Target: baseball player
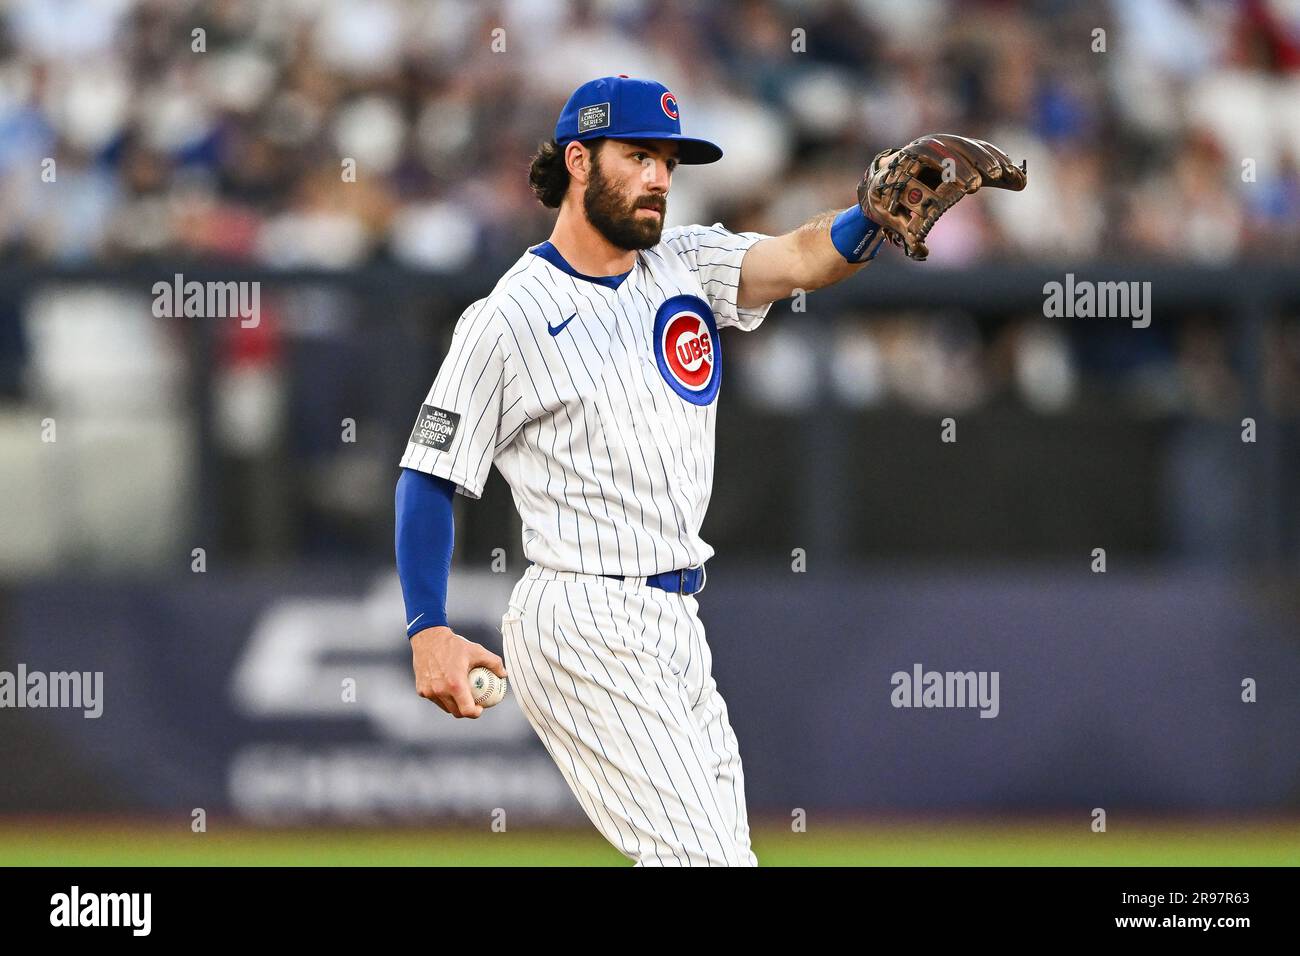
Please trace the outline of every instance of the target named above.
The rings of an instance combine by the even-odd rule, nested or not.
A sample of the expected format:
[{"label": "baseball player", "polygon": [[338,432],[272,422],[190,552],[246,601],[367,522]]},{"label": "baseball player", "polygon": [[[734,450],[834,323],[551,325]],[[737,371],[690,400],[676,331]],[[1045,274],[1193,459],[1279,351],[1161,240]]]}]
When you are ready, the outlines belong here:
[{"label": "baseball player", "polygon": [[[714,678],[697,599],[713,549],[698,535],[712,491],[715,416],[724,363],[720,329],[754,330],[775,300],[843,280],[872,260],[887,236],[916,258],[925,258],[925,236],[944,209],[974,189],[1023,172],[988,144],[932,137],[877,155],[849,209],[818,215],[785,236],[730,231],[720,224],[664,228],[667,200],[676,166],[719,161],[718,145],[682,134],[678,100],[660,83],[620,75],[593,80],[576,89],[532,164],[529,182],[543,204],[560,210],[550,239],[528,249],[485,296],[464,311],[402,456],[396,496],[396,549],[417,691],[454,716],[476,718],[483,712],[469,693],[468,671],[479,664],[510,680],[524,713],[595,826],[636,865],[754,865],[738,742]],[[509,485],[522,522],[527,568],[515,585],[501,624],[505,660],[454,633],[444,613],[453,539],[452,494],[478,498],[494,463]],[[951,180],[939,168],[954,155],[960,160]]]}]

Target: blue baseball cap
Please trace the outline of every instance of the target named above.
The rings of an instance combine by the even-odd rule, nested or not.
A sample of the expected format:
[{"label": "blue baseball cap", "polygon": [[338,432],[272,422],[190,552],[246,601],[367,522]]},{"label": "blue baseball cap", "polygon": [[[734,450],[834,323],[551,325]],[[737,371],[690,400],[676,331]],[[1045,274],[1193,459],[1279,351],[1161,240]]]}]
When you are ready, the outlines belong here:
[{"label": "blue baseball cap", "polygon": [[667,88],[657,82],[620,75],[596,79],[583,84],[570,96],[561,113],[555,129],[555,140],[559,145],[603,137],[619,139],[674,140],[679,144],[677,158],[680,164],[705,164],[715,162],[723,156],[722,150],[712,142],[682,135],[677,100]]}]

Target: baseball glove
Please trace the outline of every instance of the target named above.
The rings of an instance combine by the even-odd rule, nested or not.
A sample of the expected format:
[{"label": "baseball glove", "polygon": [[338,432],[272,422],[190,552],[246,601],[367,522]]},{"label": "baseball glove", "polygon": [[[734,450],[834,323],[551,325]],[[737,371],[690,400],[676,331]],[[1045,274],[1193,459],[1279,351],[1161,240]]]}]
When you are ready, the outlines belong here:
[{"label": "baseball glove", "polygon": [[925,240],[938,219],[959,200],[985,186],[1020,191],[1026,186],[1026,164],[1016,166],[1005,152],[989,143],[954,134],[936,133],[923,136],[900,148],[886,149],[876,155],[857,189],[859,203],[865,215],[882,226],[891,242],[903,246],[908,258],[923,260],[929,255]]}]

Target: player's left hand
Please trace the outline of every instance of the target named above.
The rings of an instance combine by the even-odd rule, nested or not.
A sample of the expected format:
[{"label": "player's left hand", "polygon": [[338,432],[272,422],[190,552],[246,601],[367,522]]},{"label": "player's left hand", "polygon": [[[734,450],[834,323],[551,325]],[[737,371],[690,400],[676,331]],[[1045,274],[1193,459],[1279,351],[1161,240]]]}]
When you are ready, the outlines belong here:
[{"label": "player's left hand", "polygon": [[903,246],[908,258],[923,260],[929,256],[925,239],[939,218],[962,198],[986,186],[1020,191],[1026,186],[1026,167],[1024,161],[1018,167],[1005,152],[990,143],[954,134],[937,133],[924,135],[903,147],[883,150],[877,154],[858,187],[858,200],[864,214],[883,227],[892,243]]}]

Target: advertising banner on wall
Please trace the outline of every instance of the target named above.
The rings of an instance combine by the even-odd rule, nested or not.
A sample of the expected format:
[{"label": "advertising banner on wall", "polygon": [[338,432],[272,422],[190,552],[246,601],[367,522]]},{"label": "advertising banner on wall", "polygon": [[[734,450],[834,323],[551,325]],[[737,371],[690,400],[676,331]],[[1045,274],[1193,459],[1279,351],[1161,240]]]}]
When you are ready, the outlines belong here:
[{"label": "advertising banner on wall", "polygon": [[[804,574],[719,565],[699,599],[716,678],[740,744],[751,811],[788,815],[796,807],[846,812],[1055,812],[1115,806],[1145,811],[1287,811],[1300,806],[1300,652],[1288,596],[1215,575],[1102,575],[1040,571],[995,571],[963,575],[859,569]],[[476,720],[456,720],[416,695],[396,575],[345,569],[232,575],[197,574],[172,581],[50,581],[27,584],[9,593],[0,656],[0,754],[6,770],[0,812],[209,810],[267,823],[480,819],[500,808],[541,820],[580,822],[584,815],[512,696]],[[459,633],[501,653],[500,623],[514,575],[457,571],[448,612]]]}]

